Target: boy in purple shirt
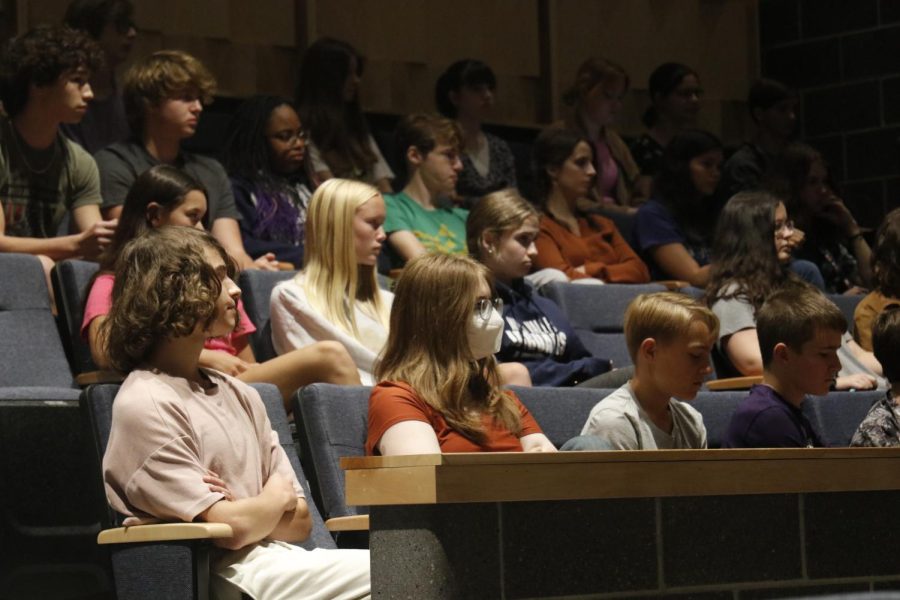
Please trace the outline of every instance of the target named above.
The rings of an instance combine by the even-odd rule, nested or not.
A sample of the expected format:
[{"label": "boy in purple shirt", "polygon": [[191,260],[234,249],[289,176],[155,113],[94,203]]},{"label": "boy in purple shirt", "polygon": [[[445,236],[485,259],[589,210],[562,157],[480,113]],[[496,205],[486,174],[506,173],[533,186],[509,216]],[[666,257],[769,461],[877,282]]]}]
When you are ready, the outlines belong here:
[{"label": "boy in purple shirt", "polygon": [[779,447],[822,447],[821,439],[801,410],[806,394],[822,395],[827,394],[841,366],[837,355],[842,333],[846,328],[846,320],[839,308],[815,289],[797,285],[778,291],[768,298],[756,316],[757,335],[764,367],[763,384],[752,386],[749,396],[741,402],[733,415],[722,444],[726,448]]}]

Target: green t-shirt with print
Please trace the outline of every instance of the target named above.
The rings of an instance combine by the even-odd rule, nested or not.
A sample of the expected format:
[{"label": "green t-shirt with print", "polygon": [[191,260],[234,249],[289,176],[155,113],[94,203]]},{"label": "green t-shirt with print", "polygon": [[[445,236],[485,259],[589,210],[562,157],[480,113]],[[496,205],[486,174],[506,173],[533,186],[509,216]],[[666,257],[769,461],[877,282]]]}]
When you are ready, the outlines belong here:
[{"label": "green t-shirt with print", "polygon": [[395,194],[385,194],[387,216],[383,228],[388,235],[394,232],[404,230],[412,232],[428,252],[437,252],[451,254],[467,254],[466,235],[466,222],[469,211],[456,207],[427,210],[403,192]]}]

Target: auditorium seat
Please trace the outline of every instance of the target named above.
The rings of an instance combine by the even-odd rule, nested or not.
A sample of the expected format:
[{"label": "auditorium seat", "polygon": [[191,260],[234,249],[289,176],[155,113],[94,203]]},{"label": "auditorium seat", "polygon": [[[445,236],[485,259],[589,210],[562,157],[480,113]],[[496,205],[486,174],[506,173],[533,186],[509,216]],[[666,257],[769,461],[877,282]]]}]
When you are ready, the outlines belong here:
[{"label": "auditorium seat", "polygon": [[42,386],[70,388],[75,385],[51,309],[49,293],[42,265],[35,256],[3,252],[0,256],[0,270],[4,279],[0,290],[0,386]]},{"label": "auditorium seat", "polygon": [[[171,600],[205,598],[209,575],[209,539],[169,539],[164,535],[161,541],[133,543],[109,543],[117,599],[121,600],[165,598]],[[336,547],[314,503],[291,437],[281,396],[276,387],[269,384],[252,384],[262,397],[270,421],[306,493],[313,524],[311,535],[301,546],[308,549]],[[90,424],[94,460],[93,479],[95,492],[102,492],[103,488],[100,464],[109,438],[114,400],[119,385],[98,385],[87,388],[81,395],[81,404]],[[122,517],[110,509],[103,497],[103,528],[119,527]],[[136,536],[142,526],[132,526],[127,533],[115,529],[104,532],[101,536],[110,538]]]},{"label": "auditorium seat", "polygon": [[864,297],[863,295],[854,295],[828,294],[828,298],[838,306],[847,320],[848,326],[848,331],[852,334],[854,331],[854,315],[856,307]]},{"label": "auditorium seat", "polygon": [[859,425],[865,417],[869,409],[876,401],[884,396],[885,391],[858,391],[856,392],[832,392],[825,396],[809,396],[804,403],[803,411],[821,437],[823,444],[828,447],[848,447],[852,437]]},{"label": "auditorium seat", "polygon": [[264,362],[276,356],[271,338],[270,301],[272,291],[278,283],[290,279],[296,275],[296,271],[275,271],[245,270],[240,275],[238,283],[242,293],[242,298],[245,310],[250,319],[256,327],[256,331],[250,336],[250,342],[257,362]]},{"label": "auditorium seat", "polygon": [[99,265],[95,262],[76,260],[58,261],[50,275],[58,310],[57,323],[63,345],[72,371],[76,375],[98,370],[92,359],[89,345],[81,336],[80,331],[83,319],[85,303],[92,279],[99,269]]},{"label": "auditorium seat", "polygon": [[624,336],[624,313],[629,303],[639,294],[665,291],[666,287],[660,284],[622,284],[586,285],[567,283],[551,283],[541,287],[541,293],[555,302],[567,317],[587,349],[595,356],[612,359],[615,367],[623,367],[631,364]]}]

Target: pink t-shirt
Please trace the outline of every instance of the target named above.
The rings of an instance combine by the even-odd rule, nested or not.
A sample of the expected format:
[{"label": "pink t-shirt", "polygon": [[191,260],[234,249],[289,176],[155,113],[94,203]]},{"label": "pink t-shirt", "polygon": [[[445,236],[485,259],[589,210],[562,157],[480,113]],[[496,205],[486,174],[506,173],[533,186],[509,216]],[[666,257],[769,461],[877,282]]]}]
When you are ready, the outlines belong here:
[{"label": "pink t-shirt", "polygon": [[[96,278],[91,289],[86,303],[81,330],[82,339],[88,340],[88,331],[91,321],[100,316],[105,316],[109,313],[112,302],[112,292],[114,284],[114,276],[110,274],[102,274]],[[208,339],[204,345],[205,349],[223,351],[236,356],[248,343],[247,336],[256,331],[256,327],[246,314],[241,300],[239,298],[237,306],[241,321],[238,330],[225,337]]]}]

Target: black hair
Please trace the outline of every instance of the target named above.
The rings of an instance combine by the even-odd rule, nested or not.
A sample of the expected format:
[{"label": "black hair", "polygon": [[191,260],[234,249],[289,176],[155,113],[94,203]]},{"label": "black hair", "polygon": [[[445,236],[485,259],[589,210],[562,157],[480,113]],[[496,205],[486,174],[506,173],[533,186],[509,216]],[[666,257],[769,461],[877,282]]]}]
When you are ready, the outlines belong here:
[{"label": "black hair", "polygon": [[449,97],[450,92],[458,92],[465,87],[473,88],[481,86],[485,86],[494,91],[497,85],[496,77],[492,69],[485,63],[476,59],[464,59],[453,63],[438,78],[435,88],[435,101],[438,111],[447,118],[456,118],[459,110]]},{"label": "black hair", "polygon": [[900,304],[889,304],[876,318],[872,327],[872,346],[875,357],[882,366],[884,375],[892,385],[900,381]]},{"label": "black hair", "polygon": [[112,24],[119,32],[124,33],[134,26],[133,16],[134,8],[131,0],[74,0],[69,4],[64,17],[64,23],[73,29],[85,32],[96,40],[100,38],[104,29],[107,25]]},{"label": "black hair", "polygon": [[798,98],[797,94],[791,90],[785,85],[775,80],[763,78],[756,81],[751,87],[748,93],[748,109],[752,119],[756,122],[755,109],[766,110],[785,100]]},{"label": "black hair", "polygon": [[102,52],[97,44],[85,34],[64,26],[40,26],[8,41],[0,59],[0,99],[8,116],[14,117],[23,110],[28,100],[30,85],[51,86],[65,73],[83,67],[90,73],[96,71],[103,62]]},{"label": "black hair", "polygon": [[652,128],[659,119],[658,110],[655,105],[659,96],[667,96],[675,90],[685,77],[692,75],[698,77],[696,71],[684,64],[673,62],[668,62],[659,66],[651,73],[648,83],[648,90],[651,102],[651,106],[646,110],[642,117],[643,124],[648,128]]}]

